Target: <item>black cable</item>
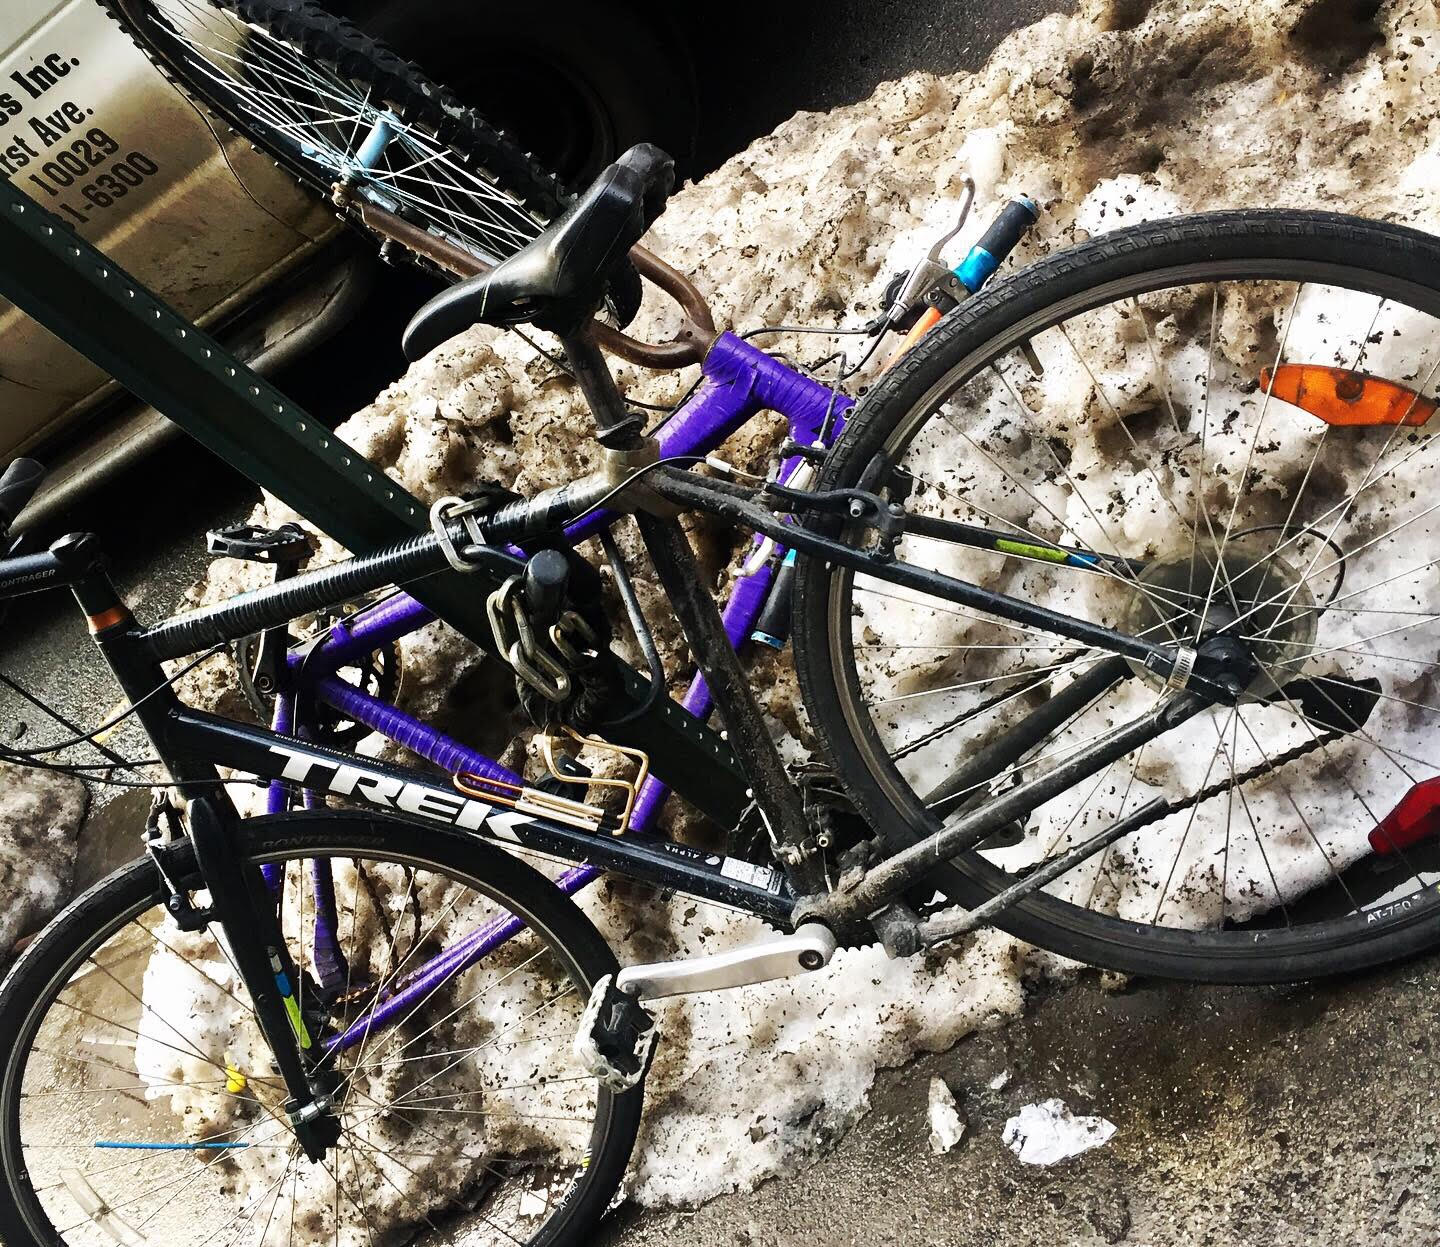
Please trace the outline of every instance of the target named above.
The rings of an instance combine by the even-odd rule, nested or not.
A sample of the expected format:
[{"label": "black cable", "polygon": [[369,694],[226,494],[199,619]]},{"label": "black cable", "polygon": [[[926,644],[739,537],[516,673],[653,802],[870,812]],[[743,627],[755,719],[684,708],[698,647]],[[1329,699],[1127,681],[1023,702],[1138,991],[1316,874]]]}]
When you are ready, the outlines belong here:
[{"label": "black cable", "polygon": [[[14,692],[73,733],[82,733],[80,726],[45,702],[17,681],[0,671],[0,681]],[[129,765],[124,758],[101,743],[91,741],[92,746],[117,765]],[[8,749],[7,745],[0,748]]]},{"label": "black cable", "polygon": [[599,540],[614,573],[616,586],[631,623],[632,630],[646,659],[650,678],[649,687],[642,700],[621,716],[602,721],[604,726],[615,726],[629,722],[648,713],[665,693],[666,681],[663,663],[643,613],[621,553],[610,530],[606,528],[600,531]]},{"label": "black cable", "polygon": [[[567,362],[542,346],[518,327],[512,327],[517,335],[564,374],[573,377],[573,372]],[[629,406],[669,414],[680,403],[669,405],[648,403],[633,399],[626,395],[622,400]],[[690,391],[679,401],[684,402],[696,386],[692,385]]]},{"label": "black cable", "polygon": [[112,728],[135,713],[141,705],[164,689],[170,688],[181,678],[203,662],[218,654],[227,652],[225,643],[219,643],[195,657],[142,696],[118,715],[94,728],[89,732],[58,743],[30,750],[18,750],[5,747],[5,751],[13,760],[36,758],[82,744],[100,747],[93,737]]},{"label": "black cable", "polygon": [[857,373],[868,362],[880,345],[884,335],[877,335],[860,359],[853,367],[841,374],[838,382],[844,382]]},{"label": "black cable", "polygon": [[[174,788],[178,789],[211,787],[216,784],[258,787],[265,787],[271,781],[257,777],[247,779],[218,777],[214,780],[177,781],[161,779],[149,780],[128,780],[84,773],[92,769],[113,769],[98,766],[80,766],[32,760],[25,760],[16,763],[30,768],[68,775],[90,783],[113,787],[141,789]],[[160,759],[150,759],[132,766],[163,764]],[[0,748],[0,761],[5,760],[4,751]]]},{"label": "black cable", "polygon": [[[738,335],[745,340],[766,334],[785,333],[809,333],[836,336],[840,335],[855,336],[869,334],[869,327],[824,329],[811,326],[780,325],[763,327],[746,331]],[[875,336],[870,346],[854,366],[841,373],[836,383],[843,382],[856,374],[873,356],[885,335],[881,334]],[[807,366],[810,370],[821,368],[844,353],[837,353],[826,357],[817,363]]]},{"label": "black cable", "polygon": [[836,391],[832,388],[825,413],[819,430],[818,437],[819,442],[828,449],[833,426],[835,401],[838,396]]},{"label": "black cable", "polygon": [[833,328],[829,329],[812,326],[788,325],[779,325],[775,326],[765,326],[743,332],[737,336],[745,340],[768,334],[791,333],[805,333],[829,335],[860,335],[868,332],[868,328]]},{"label": "black cable", "polygon": [[638,469],[620,483],[615,486],[590,506],[565,522],[566,526],[576,523],[604,507],[609,500],[629,487],[635,481],[648,472],[657,468],[685,462],[691,463],[704,462],[705,456],[699,455],[678,455],[661,458]]}]

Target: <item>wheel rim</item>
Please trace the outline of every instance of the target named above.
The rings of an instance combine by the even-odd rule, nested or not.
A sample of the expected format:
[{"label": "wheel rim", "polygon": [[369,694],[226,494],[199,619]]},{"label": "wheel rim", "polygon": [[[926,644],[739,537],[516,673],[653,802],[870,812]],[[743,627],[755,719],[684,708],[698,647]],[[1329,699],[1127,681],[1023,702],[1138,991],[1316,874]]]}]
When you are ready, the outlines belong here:
[{"label": "wheel rim", "polygon": [[[365,1027],[342,1059],[341,1143],[316,1165],[300,1156],[282,1109],[285,1097],[224,949],[206,932],[185,934],[166,921],[157,894],[137,899],[65,962],[21,1030],[23,1054],[7,1070],[3,1104],[11,1173],[24,1173],[22,1208],[39,1239],[67,1243],[282,1243],[299,1234],[314,1242],[357,1243],[442,1225],[477,1243],[528,1243],[548,1239],[587,1177],[589,1158],[603,1143],[613,1101],[587,1074],[574,1068],[569,1045],[590,987],[570,955],[527,913],[528,929],[484,961],[426,995],[388,1031]],[[386,850],[346,850],[322,855],[335,869],[342,947],[350,953],[343,987],[357,997],[367,964],[373,992],[402,981],[434,943],[507,914],[481,883]],[[287,938],[313,978],[306,1016],[316,1026],[316,957],[294,938],[313,887],[305,863],[291,852],[262,859],[286,864]],[[334,1007],[336,1029],[354,1020],[359,1000]]]},{"label": "wheel rim", "polygon": [[[1176,337],[1162,341],[1163,314],[1145,320],[1133,316],[1135,309],[1161,314],[1167,291],[1172,297],[1180,287],[1203,287],[1213,292],[1245,286],[1255,289],[1275,284],[1280,277],[1295,278],[1291,290],[1310,290],[1312,299],[1320,283],[1344,283],[1350,296],[1368,298],[1368,310],[1352,309],[1351,320],[1359,318],[1361,330],[1354,335],[1362,341],[1348,358],[1333,343],[1305,342],[1306,362],[1332,363],[1331,358],[1317,359],[1322,346],[1336,357],[1335,362],[1367,372],[1398,371],[1393,365],[1394,348],[1386,336],[1399,303],[1410,304],[1404,311],[1410,343],[1420,342],[1422,363],[1418,376],[1407,376],[1406,384],[1433,397],[1439,300],[1434,291],[1416,286],[1413,282],[1347,270],[1342,265],[1307,263],[1292,260],[1232,260],[1166,268],[1163,272],[1145,274],[1143,272],[1113,280],[1097,290],[1080,292],[1058,305],[1018,317],[1006,328],[958,363],[914,407],[878,447],[904,468],[929,450],[931,462],[955,465],[948,482],[950,498],[937,511],[959,517],[961,493],[974,508],[964,518],[1002,528],[1011,539],[1034,544],[1068,540],[1070,544],[1082,533],[1090,538],[1089,549],[1113,554],[1133,555],[1136,543],[1115,540],[1115,522],[1106,523],[1106,508],[1089,505],[1082,496],[1094,492],[1072,488],[1077,483],[1069,463],[1045,453],[1050,479],[1043,482],[1048,489],[1069,491],[1069,510],[1051,498],[1039,496],[1035,482],[1044,474],[1035,475],[1032,480],[1006,478],[995,469],[1004,463],[1002,450],[984,445],[996,433],[1001,422],[974,403],[976,391],[987,386],[1011,411],[1011,424],[1029,424],[1023,431],[1026,438],[1038,440],[1038,435],[1047,431],[1035,415],[1054,410],[1054,394],[1047,401],[1044,378],[997,380],[987,371],[994,359],[1007,359],[1003,370],[1014,370],[1021,358],[1015,347],[1028,340],[1053,372],[1064,371],[1062,354],[1069,354],[1071,372],[1081,376],[1080,386],[1089,391],[1088,403],[1106,414],[1112,429],[1142,414],[1142,391],[1128,391],[1121,384],[1127,380],[1127,363],[1111,361],[1107,368],[1092,366],[1087,370],[1079,362],[1092,353],[1066,339],[1084,335],[1077,332],[1077,323],[1097,321],[1117,300],[1131,300],[1134,344],[1142,356],[1150,356],[1149,368],[1167,382],[1150,395],[1150,406],[1160,408],[1154,427],[1175,432],[1173,415],[1200,414],[1202,428],[1215,423],[1213,417],[1204,418],[1202,399],[1192,404],[1198,411],[1190,411],[1184,402],[1176,403],[1177,391],[1182,389],[1167,377],[1165,361],[1176,354]],[[1154,911],[1142,912],[1137,904],[1138,887],[1127,904],[1122,887],[1109,904],[1098,902],[1093,890],[1076,895],[1073,879],[1047,889],[1048,894],[1027,906],[1028,911],[1064,926],[1082,929],[1099,938],[1112,938],[1120,942],[1142,940],[1167,945],[1171,951],[1195,956],[1233,956],[1255,960],[1273,958],[1287,947],[1313,950],[1333,941],[1353,940],[1356,931],[1380,925],[1397,926],[1427,920],[1436,908],[1433,888],[1439,866],[1429,842],[1410,849],[1405,889],[1367,898],[1345,894],[1347,867],[1368,855],[1355,852],[1353,846],[1348,860],[1336,852],[1323,867],[1332,845],[1309,835],[1316,818],[1295,816],[1306,811],[1304,796],[1297,803],[1281,797],[1292,811],[1291,827],[1313,845],[1314,868],[1324,877],[1292,882],[1292,861],[1283,862],[1277,871],[1260,847],[1269,847],[1263,833],[1267,818],[1276,823],[1272,810],[1255,823],[1255,808],[1246,809],[1241,800],[1226,795],[1230,805],[1231,841],[1228,856],[1219,868],[1219,909],[1224,910],[1224,930],[1218,911],[1207,920],[1198,913],[1194,895],[1186,898],[1192,913],[1176,916],[1176,879],[1165,870],[1159,881],[1150,880],[1152,892],[1160,895],[1158,920]],[[897,764],[889,755],[907,743],[881,722],[877,727],[876,690],[895,698],[894,706],[913,691],[904,688],[895,671],[878,678],[863,671],[867,661],[874,665],[863,651],[869,646],[890,646],[893,654],[904,639],[897,635],[908,630],[905,621],[895,617],[918,609],[895,603],[895,596],[911,596],[893,586],[875,585],[889,597],[873,599],[880,610],[864,606],[866,580],[863,576],[857,591],[855,576],[842,572],[833,578],[826,605],[833,674],[846,724],[876,781],[890,801],[906,816],[912,834],[922,834],[935,820],[928,820],[916,788],[924,788],[923,775],[913,766],[907,773],[903,759]],[[1025,841],[1010,848],[993,849],[967,859],[966,871],[989,892],[1006,885],[1018,876],[1015,873],[1080,839],[1079,826],[1088,834],[1108,820],[1083,806],[1066,810],[1052,802],[1047,823],[1027,827]],[[1365,786],[1349,785],[1356,809],[1369,808],[1365,817],[1373,829],[1394,808],[1398,797],[1437,773],[1429,750],[1419,753],[1392,747],[1390,734],[1364,747],[1387,758],[1393,766],[1394,780],[1383,793],[1371,793]],[[1058,572],[1046,564],[1006,560],[1010,567],[1004,574],[997,573],[993,563],[987,572],[975,562],[980,556],[967,551],[964,556],[941,569],[1054,606]],[[1383,578],[1374,575],[1347,580],[1342,590],[1334,584],[1319,586],[1314,598],[1322,635],[1319,644],[1300,636],[1280,637],[1306,656],[1304,663],[1270,662],[1269,667],[1296,667],[1297,673],[1340,651],[1332,628],[1328,639],[1324,636],[1326,611],[1338,617],[1347,604],[1365,601],[1364,594],[1375,590],[1375,581]],[[1261,553],[1272,553],[1275,547],[1304,527],[1306,496],[1319,492],[1311,488],[1320,478],[1312,472],[1300,477],[1305,486],[1293,498],[1293,505],[1282,506],[1281,529],[1265,530],[1256,522],[1235,519],[1247,512],[1244,490],[1233,498],[1235,515],[1220,514],[1232,537],[1250,530],[1247,540],[1257,543]],[[967,645],[995,645],[995,653],[1017,645],[1044,646],[1031,651],[1030,659],[1073,665],[1052,640],[1009,630],[1009,635],[997,635],[1000,625],[989,625],[991,632],[986,637],[971,622],[933,621],[942,617],[934,612],[961,609],[930,601],[926,607],[930,632],[944,631],[947,626],[976,633],[965,638]],[[1238,775],[1248,771],[1244,754],[1248,749],[1257,759],[1283,756],[1289,747],[1263,728],[1253,738],[1246,720],[1256,714],[1252,709],[1238,711],[1226,730],[1232,734],[1228,748],[1212,737],[1209,755],[1220,755],[1227,772],[1232,760]],[[949,459],[924,444],[925,429],[938,421],[932,415],[947,394],[973,400],[963,407],[974,422],[968,429],[962,421],[957,428],[953,417],[943,425],[952,434]],[[1136,456],[1131,476],[1152,484],[1152,504],[1175,515],[1201,514],[1186,506],[1176,507],[1161,486],[1171,485],[1174,446],[1169,447],[1171,461],[1162,457],[1147,465]],[[1435,424],[1430,429],[1364,429],[1363,435],[1370,438],[1370,453],[1386,468],[1386,450],[1399,454],[1414,441],[1413,433],[1423,444],[1434,436]],[[1225,335],[1235,333],[1239,322],[1232,316],[1227,324],[1225,314],[1233,309],[1214,292],[1215,309],[1222,313],[1217,320],[1203,306],[1186,331],[1185,315],[1164,327],[1170,334],[1179,326],[1193,337],[1198,328],[1203,339],[1213,323],[1225,354]],[[1109,818],[1134,811],[1141,798],[1164,786],[1146,782],[1140,765],[1126,765]],[[1311,422],[1312,441],[1329,441],[1333,447],[1356,431],[1326,425],[1310,414],[1274,397],[1274,381],[1269,395],[1271,427],[1281,423],[1275,414],[1284,406],[1290,414],[1285,418]],[[1399,544],[1408,532],[1411,536],[1428,528],[1424,521],[1432,516],[1423,502],[1416,509],[1426,513],[1411,519],[1408,528],[1393,533],[1378,531],[1350,544],[1347,556]],[[1297,576],[1292,571],[1292,582],[1315,579],[1314,572],[1336,559],[1312,556],[1313,551],[1329,551],[1326,541],[1332,535],[1322,529],[1306,537],[1304,558],[1292,559],[1302,541],[1291,539],[1289,551],[1292,561],[1299,561],[1306,575]],[[930,505],[942,496],[946,479],[930,479],[922,470],[919,482],[908,482],[921,501],[908,504],[935,515],[937,508]],[[973,476],[979,468],[987,468],[1004,482],[1005,489],[992,489],[978,498],[974,485],[961,486],[967,471]],[[1175,849],[1181,886],[1194,893],[1195,849]],[[1332,913],[1337,907],[1331,899],[1324,906],[1309,904],[1306,908],[1294,903],[1312,898],[1325,887],[1344,896],[1343,913]],[[981,691],[987,687],[983,674],[970,683],[957,676],[951,682],[971,686],[953,698],[978,703]],[[1245,837],[1256,845],[1236,861],[1234,836],[1237,820],[1245,819]],[[1236,871],[1259,877],[1262,885],[1256,892],[1254,877],[1245,881],[1252,887],[1246,902],[1235,896]],[[1432,692],[1427,698],[1405,697],[1405,713],[1420,714],[1415,702],[1425,703],[1425,718],[1439,699]],[[1424,620],[1427,637],[1440,619],[1440,600],[1429,599]],[[1013,691],[1027,680],[1011,674],[988,683],[996,691]],[[925,563],[919,543],[907,538],[899,556]],[[1120,841],[1119,853],[1138,859],[1142,854],[1135,846],[1145,833]],[[945,739],[942,721],[927,724],[913,739],[923,739],[928,731],[938,743]],[[1089,863],[1097,884],[1114,866],[1103,857]],[[1284,325],[1300,323],[1300,317],[1278,319],[1271,346],[1283,339]],[[1384,709],[1397,704],[1394,690],[1384,689],[1376,704]],[[1223,388],[1213,373],[1208,375],[1202,391],[1212,395]],[[1330,754],[1337,754],[1352,743],[1348,738],[1328,743]],[[1425,655],[1426,682],[1434,677],[1434,654]],[[876,630],[876,621],[885,616],[895,637]],[[1292,362],[1295,350],[1267,360],[1267,364]],[[1027,467],[1033,468],[1044,451],[1037,451],[1032,441]],[[931,658],[946,638],[933,636],[922,638],[931,644]],[[1017,496],[1024,499],[1026,513],[1022,516],[1013,506],[1006,508]],[[1292,601],[1308,589],[1303,584],[1291,583]],[[1330,338],[1338,338],[1344,326],[1333,322],[1327,332]],[[1090,459],[1075,469],[1089,474],[1095,466]],[[1129,454],[1134,449],[1129,445],[1133,438],[1121,438],[1120,445]],[[1138,591],[1133,585],[1124,586],[1133,603]],[[1221,460],[1212,441],[1212,467]],[[1281,626],[1270,630],[1272,649]],[[1213,364],[1208,353],[1213,347],[1207,341],[1204,362]],[[1213,566],[1225,567],[1226,559],[1210,559]],[[1267,401],[1265,388],[1258,389],[1259,403]],[[1076,610],[1082,615],[1099,618],[1092,610]],[[1191,367],[1190,374],[1204,373],[1204,366]],[[1411,564],[1428,564],[1428,559],[1412,558]],[[1123,627],[1123,621],[1117,617],[1105,621]],[[1081,792],[1097,782],[1094,778],[1079,788]],[[1152,924],[1159,920],[1167,929],[1158,931]],[[1019,672],[1025,664],[1016,662],[1010,670]],[[912,621],[908,631],[916,634],[920,629]],[[1143,763],[1132,754],[1126,764]],[[890,710],[891,724],[902,717]],[[1052,737],[1052,743],[1062,747],[1067,742]],[[1293,339],[1292,345],[1299,349],[1303,337]],[[1323,759],[1326,755],[1314,744],[1314,752]],[[1190,548],[1179,551],[1182,557],[1190,557]],[[997,708],[991,715],[997,720],[1003,712]],[[1115,776],[1101,774],[1099,784]],[[1202,526],[1191,523],[1192,536]],[[1073,453],[1075,444],[1061,448]],[[1393,880],[1397,872],[1390,870],[1387,877]],[[1229,545],[1221,531],[1221,545]],[[1330,568],[1332,582],[1338,569]],[[1159,618],[1152,606],[1151,620]],[[924,701],[922,691],[913,700]],[[1190,821],[1201,822],[1199,812]],[[1275,597],[1273,592],[1262,593],[1263,597]],[[1150,689],[1150,702],[1158,695]],[[1295,921],[1309,915],[1310,922]],[[1035,772],[1035,766],[1027,768],[1028,775]],[[994,663],[990,670],[1004,670]],[[1147,873],[1143,865],[1135,873]],[[1249,472],[1242,478],[1250,484]],[[1039,694],[1051,691],[1041,686]],[[1244,932],[1231,929],[1243,925]]]},{"label": "wheel rim", "polygon": [[[152,0],[140,10],[147,38],[170,48],[190,76],[247,120],[245,124],[322,190],[343,181],[351,196],[400,215],[492,264],[510,255],[540,234],[544,224],[482,171],[463,163],[427,126],[399,117],[373,87],[354,81],[311,58],[282,39],[229,13],[194,0]],[[382,149],[376,152],[382,124],[387,137]]]}]

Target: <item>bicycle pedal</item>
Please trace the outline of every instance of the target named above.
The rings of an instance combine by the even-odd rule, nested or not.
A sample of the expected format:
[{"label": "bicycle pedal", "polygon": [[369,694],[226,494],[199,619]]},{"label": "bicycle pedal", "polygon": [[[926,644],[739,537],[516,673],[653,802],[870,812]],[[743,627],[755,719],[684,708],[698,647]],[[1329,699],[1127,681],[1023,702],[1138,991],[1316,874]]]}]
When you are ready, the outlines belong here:
[{"label": "bicycle pedal", "polygon": [[573,1047],[577,1060],[607,1088],[617,1093],[623,1093],[638,1085],[648,1072],[659,1036],[656,1020],[636,998],[617,989],[613,975],[606,975],[596,983],[579,1024]]},{"label": "bicycle pedal", "polygon": [[315,552],[316,546],[311,537],[295,523],[291,522],[272,529],[249,524],[239,524],[206,532],[207,553],[243,560],[282,565],[289,564],[297,566]]}]

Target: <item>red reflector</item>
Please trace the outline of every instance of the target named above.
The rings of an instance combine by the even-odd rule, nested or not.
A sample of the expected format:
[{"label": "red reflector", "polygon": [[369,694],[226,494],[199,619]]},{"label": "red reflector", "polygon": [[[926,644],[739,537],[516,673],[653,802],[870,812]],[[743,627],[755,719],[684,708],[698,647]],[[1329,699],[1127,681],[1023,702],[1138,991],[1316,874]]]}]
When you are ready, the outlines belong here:
[{"label": "red reflector", "polygon": [[1433,835],[1440,834],[1440,776],[1415,784],[1405,795],[1397,805],[1367,837],[1372,849],[1377,854],[1390,855],[1407,848]]}]

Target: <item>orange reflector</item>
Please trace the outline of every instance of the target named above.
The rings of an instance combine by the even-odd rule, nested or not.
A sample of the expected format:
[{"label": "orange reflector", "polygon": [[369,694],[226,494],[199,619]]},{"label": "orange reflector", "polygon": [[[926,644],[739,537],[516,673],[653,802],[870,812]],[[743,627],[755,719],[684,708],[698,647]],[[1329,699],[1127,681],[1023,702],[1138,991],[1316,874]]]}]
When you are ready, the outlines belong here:
[{"label": "orange reflector", "polygon": [[1284,364],[1272,371],[1268,368],[1261,371],[1260,382],[1262,389],[1331,425],[1342,426],[1423,426],[1436,411],[1436,403],[1413,390],[1384,379],[1337,367],[1306,364]]}]

